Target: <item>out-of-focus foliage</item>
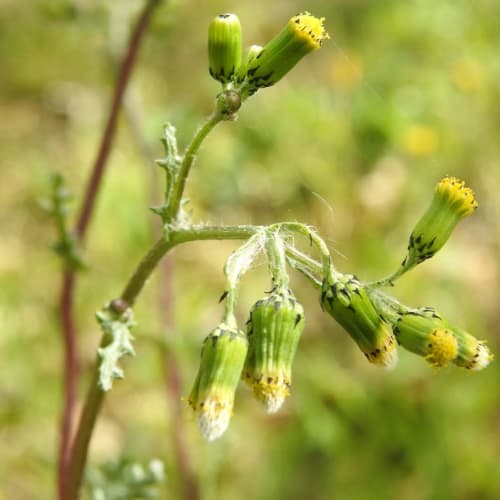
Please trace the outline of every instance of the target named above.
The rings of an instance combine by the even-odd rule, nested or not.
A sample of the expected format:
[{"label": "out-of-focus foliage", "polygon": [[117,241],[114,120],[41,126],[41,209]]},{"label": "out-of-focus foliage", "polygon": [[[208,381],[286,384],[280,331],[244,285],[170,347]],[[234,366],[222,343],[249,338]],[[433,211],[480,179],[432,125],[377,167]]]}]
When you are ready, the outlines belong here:
[{"label": "out-of-focus foliage", "polygon": [[[411,306],[433,305],[500,353],[499,310],[500,117],[499,2],[492,0],[345,1],[205,2],[173,0],[160,6],[141,51],[128,99],[128,121],[124,114],[85,250],[90,269],[81,275],[76,302],[82,370],[88,374],[100,336],[93,312],[120,293],[122,285],[153,238],[150,205],[157,205],[161,172],[140,153],[137,130],[142,131],[158,157],[162,155],[159,138],[166,120],[176,124],[182,146],[211,106],[218,87],[208,74],[205,37],[209,20],[220,11],[234,10],[242,20],[244,45],[265,43],[295,13],[306,9],[325,18],[332,39],[276,86],[260,92],[243,105],[238,122],[219,125],[203,147],[188,187],[194,220],[233,223],[265,223],[290,218],[314,224],[329,240],[338,267],[368,281],[389,274],[403,258],[409,232],[430,199],[434,184],[447,173],[464,179],[475,190],[480,206],[473,216],[461,223],[444,250],[404,278],[392,292]],[[320,311],[315,291],[299,276],[292,287],[306,310],[306,325],[296,358],[292,394],[281,413],[267,417],[244,386],[238,391],[231,429],[218,443],[204,443],[186,406],[184,418],[188,449],[206,499],[494,499],[500,497],[500,398],[498,362],[476,375],[452,368],[434,372],[418,357],[402,351],[399,367],[389,373],[367,364],[350,339]],[[51,172],[62,173],[78,204],[103,126],[116,68],[115,51],[141,1],[3,0],[0,4],[0,205],[0,356],[0,499],[33,500],[53,497],[58,424],[61,402],[61,344],[56,312],[61,263],[48,248],[57,238],[52,223],[38,208],[37,200],[48,194]],[[179,247],[175,252],[173,328],[163,326],[157,291],[164,283],[152,279],[136,306],[136,358],[124,362],[126,379],[115,384],[105,404],[90,451],[92,466],[126,456],[145,463],[155,456],[162,457],[169,480],[162,487],[162,498],[182,497],[173,439],[175,425],[159,341],[166,339],[181,367],[183,393],[187,395],[198,365],[200,342],[219,321],[221,310],[217,302],[223,287],[222,265],[235,243],[201,242]],[[238,316],[243,324],[251,305],[268,287],[262,267],[244,280]]]}]

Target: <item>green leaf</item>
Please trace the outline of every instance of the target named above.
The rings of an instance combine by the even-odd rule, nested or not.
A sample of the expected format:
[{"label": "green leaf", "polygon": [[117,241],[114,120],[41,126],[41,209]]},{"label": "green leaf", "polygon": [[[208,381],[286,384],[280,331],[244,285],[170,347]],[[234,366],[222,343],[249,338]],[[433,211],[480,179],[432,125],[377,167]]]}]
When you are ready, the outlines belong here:
[{"label": "green leaf", "polygon": [[102,310],[97,312],[96,316],[106,339],[106,345],[99,348],[97,352],[100,360],[99,371],[99,379],[98,383],[103,391],[109,391],[112,387],[113,379],[120,379],[124,378],[123,370],[118,365],[120,358],[125,355],[136,355],[132,343],[133,337],[131,333],[131,329],[135,324],[132,309],[128,308],[122,311],[117,310],[111,304],[106,305]]}]

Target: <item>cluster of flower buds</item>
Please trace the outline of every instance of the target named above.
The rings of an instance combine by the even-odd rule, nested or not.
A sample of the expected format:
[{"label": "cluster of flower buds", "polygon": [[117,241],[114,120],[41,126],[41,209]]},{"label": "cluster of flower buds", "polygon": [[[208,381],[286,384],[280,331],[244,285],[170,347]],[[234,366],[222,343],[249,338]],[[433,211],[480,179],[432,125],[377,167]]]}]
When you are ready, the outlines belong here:
[{"label": "cluster of flower buds", "polygon": [[264,404],[269,413],[274,413],[280,409],[290,389],[292,379],[291,368],[304,322],[304,310],[288,289],[277,289],[261,300],[257,301],[252,308],[247,325],[247,335],[233,327],[223,323],[210,333],[203,343],[200,365],[188,402],[196,415],[201,434],[209,441],[219,438],[227,429],[232,413],[235,394],[239,380],[242,379],[251,386],[257,399]]},{"label": "cluster of flower buds", "polygon": [[255,93],[258,89],[274,85],[287,73],[307,54],[321,47],[323,41],[330,37],[323,26],[324,18],[317,18],[305,11],[291,18],[281,32],[264,46],[252,45],[243,59],[241,49],[242,30],[238,17],[234,14],[222,14],[218,16],[210,23],[208,35],[209,71],[212,77],[222,83],[224,88],[231,85],[246,97]]},{"label": "cluster of flower buds", "polygon": [[407,307],[380,291],[377,286],[389,283],[419,263],[433,256],[446,242],[460,219],[472,213],[478,205],[470,188],[466,187],[464,182],[452,177],[446,177],[437,184],[431,205],[412,231],[407,256],[398,270],[388,279],[368,286],[361,284],[355,276],[338,274],[332,269],[323,280],[320,299],[321,305],[353,338],[369,361],[387,368],[393,368],[397,362],[396,343],[408,350],[425,358],[431,366],[442,367],[450,363],[475,371],[485,368],[494,357],[485,343],[447,321],[431,307],[416,309]]}]

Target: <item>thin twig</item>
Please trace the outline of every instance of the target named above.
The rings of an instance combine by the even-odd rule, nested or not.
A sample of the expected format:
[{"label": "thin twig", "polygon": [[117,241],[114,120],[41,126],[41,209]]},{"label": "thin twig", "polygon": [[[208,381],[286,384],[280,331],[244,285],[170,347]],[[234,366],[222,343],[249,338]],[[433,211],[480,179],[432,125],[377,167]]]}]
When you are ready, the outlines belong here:
[{"label": "thin twig", "polygon": [[[118,116],[126,87],[136,60],[141,41],[148,28],[152,13],[159,4],[161,0],[148,0],[145,5],[140,15],[130,38],[129,44],[119,71],[114,91],[113,98],[106,125],[88,184],[84,195],[84,199],[76,226],[75,233],[80,243],[83,243],[93,210],[115,134]],[[65,375],[64,388],[64,398],[59,455],[58,480],[59,498],[63,500],[67,498],[66,492],[71,456],[69,451],[71,447],[71,430],[74,417],[74,410],[76,395],[76,386],[78,374],[78,360],[76,344],[76,330],[73,318],[73,300],[76,277],[73,270],[65,269],[60,295],[60,313],[64,350]]]}]

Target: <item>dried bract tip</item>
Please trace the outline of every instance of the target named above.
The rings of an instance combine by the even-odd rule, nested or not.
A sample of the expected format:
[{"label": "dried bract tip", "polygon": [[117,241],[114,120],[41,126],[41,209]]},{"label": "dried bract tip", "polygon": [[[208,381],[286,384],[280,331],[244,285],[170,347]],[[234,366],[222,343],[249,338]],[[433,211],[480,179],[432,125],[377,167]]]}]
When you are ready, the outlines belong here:
[{"label": "dried bract tip", "polygon": [[490,364],[494,357],[487,345],[485,341],[478,340],[478,339],[462,329],[450,326],[458,342],[458,354],[454,362],[458,366],[474,371],[479,371],[485,368]]},{"label": "dried bract tip", "polygon": [[253,60],[248,62],[246,75],[250,93],[255,90],[273,85],[277,82],[287,73],[308,53],[321,47],[324,40],[330,38],[324,27],[324,18],[317,18],[305,11],[291,18],[283,30],[264,47]]},{"label": "dried bract tip", "polygon": [[212,441],[217,439],[223,435],[228,428],[232,414],[232,403],[231,398],[226,395],[211,394],[203,403],[197,412],[197,421],[200,432],[207,441]]},{"label": "dried bract tip", "polygon": [[235,78],[241,63],[242,41],[242,32],[240,23],[238,17],[234,14],[221,14],[212,20],[209,26],[208,37],[209,73],[215,79],[224,84],[233,81]]},{"label": "dried bract tip", "polygon": [[323,308],[329,314],[345,329],[361,349],[368,361],[376,365],[391,369],[395,367],[398,360],[396,340],[390,326],[376,308],[361,283],[352,275],[341,275],[332,281],[325,279],[323,283],[320,302]]},{"label": "dried bract tip", "polygon": [[219,438],[227,429],[232,413],[236,388],[240,378],[248,347],[248,343],[243,333],[223,323],[210,333],[204,341],[201,353],[200,367],[188,401],[196,415],[201,434],[209,441]]}]

